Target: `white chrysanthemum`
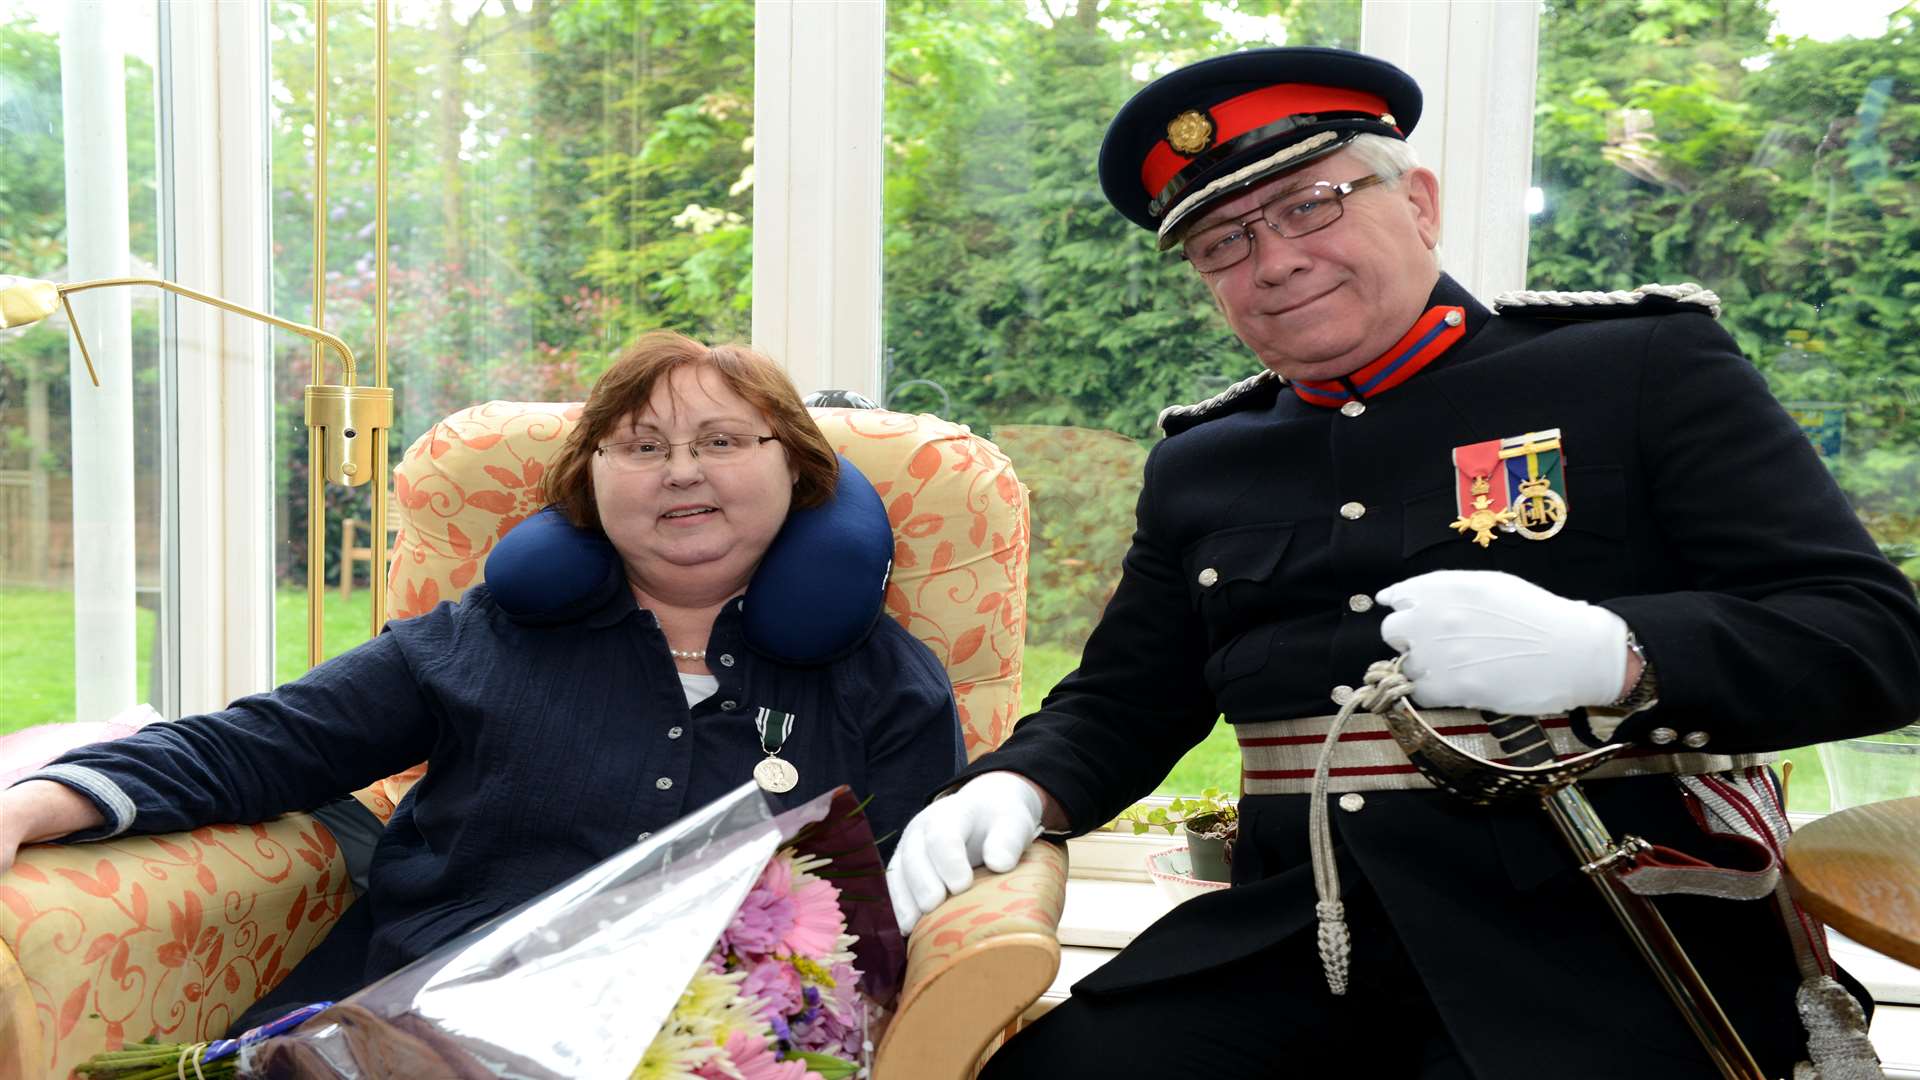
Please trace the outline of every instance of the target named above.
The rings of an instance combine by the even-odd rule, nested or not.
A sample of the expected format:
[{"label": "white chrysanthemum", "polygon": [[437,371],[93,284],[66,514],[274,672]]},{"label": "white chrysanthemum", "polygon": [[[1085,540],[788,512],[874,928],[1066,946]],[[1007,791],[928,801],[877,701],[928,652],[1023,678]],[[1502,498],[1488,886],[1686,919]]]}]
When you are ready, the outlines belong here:
[{"label": "white chrysanthemum", "polygon": [[717,1057],[734,1029],[744,1029],[772,1036],[757,1015],[758,1002],[738,994],[745,972],[720,973],[703,966],[691,981],[630,1076],[630,1080],[693,1080],[697,1068]]}]

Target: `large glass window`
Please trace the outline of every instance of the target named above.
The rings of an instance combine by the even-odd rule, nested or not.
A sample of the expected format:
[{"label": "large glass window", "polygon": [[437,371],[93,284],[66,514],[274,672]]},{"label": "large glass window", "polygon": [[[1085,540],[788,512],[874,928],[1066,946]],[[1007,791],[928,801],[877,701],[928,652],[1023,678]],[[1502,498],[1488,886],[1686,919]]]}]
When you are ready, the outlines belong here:
[{"label": "large glass window", "polygon": [[[1650,282],[1700,281],[1723,298],[1722,321],[1804,427],[1875,540],[1912,578],[1920,579],[1920,259],[1920,60],[1913,7],[1887,17],[1887,6],[1733,0],[1713,5],[1670,4],[1659,0],[1548,0],[1542,17],[1535,138],[1536,163],[1528,286],[1537,289],[1614,289]],[[1810,811],[1920,791],[1920,727],[1905,732],[1794,753],[1791,808]]]},{"label": "large glass window", "polygon": [[[393,460],[449,411],[489,399],[578,401],[620,348],[643,330],[665,326],[708,340],[747,340],[750,326],[754,16],[751,2],[673,3],[406,0],[393,4],[390,32],[389,355],[396,416],[389,443]],[[374,306],[374,6],[328,4],[326,327],[348,341],[371,373]],[[277,0],[271,10],[274,310],[303,321],[312,313],[314,154],[314,6]],[[306,446],[301,390],[311,377],[312,350],[301,338],[275,336],[278,590],[277,679],[292,678],[305,668]],[[329,655],[366,639],[371,616],[365,559],[341,567],[343,521],[365,538],[370,494],[366,487],[328,489],[327,635]]]},{"label": "large glass window", "polygon": [[[1023,708],[1029,712],[1072,667],[1119,577],[1146,451],[1158,435],[1154,420],[1165,405],[1202,398],[1258,370],[1258,361],[1231,335],[1194,274],[1155,251],[1149,236],[1113,211],[1100,193],[1095,162],[1106,122],[1129,96],[1160,74],[1208,55],[1265,44],[1357,46],[1358,2],[1164,4],[1131,0],[1023,3],[892,3],[888,7],[884,256],[885,405],[967,423],[1006,449],[1032,494],[1032,539]],[[1222,724],[1169,775],[1163,791],[1236,787],[1240,760],[1230,730]]]},{"label": "large glass window", "polygon": [[[72,346],[65,313],[0,334],[0,695],[0,733],[48,722],[105,719],[144,701],[165,709],[166,687],[176,676],[168,636],[158,629],[166,595],[160,304],[154,291],[117,289],[77,294],[72,301],[103,384],[94,388]],[[156,12],[152,3],[121,3],[107,19],[70,6],[0,1],[0,274],[60,281],[157,273],[158,247],[155,98]]]}]

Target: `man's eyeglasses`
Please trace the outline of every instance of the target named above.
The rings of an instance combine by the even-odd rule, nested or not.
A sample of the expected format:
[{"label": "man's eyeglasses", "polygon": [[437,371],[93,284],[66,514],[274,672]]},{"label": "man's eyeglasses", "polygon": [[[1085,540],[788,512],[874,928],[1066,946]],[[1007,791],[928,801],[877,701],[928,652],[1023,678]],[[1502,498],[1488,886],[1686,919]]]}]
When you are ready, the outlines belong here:
[{"label": "man's eyeglasses", "polygon": [[1256,212],[1243,218],[1198,230],[1182,241],[1182,256],[1200,272],[1207,274],[1223,271],[1245,260],[1254,248],[1253,232],[1248,225],[1262,218],[1272,231],[1282,238],[1298,238],[1331,226],[1342,217],[1344,198],[1356,192],[1392,179],[1376,173],[1345,183],[1317,182],[1304,188],[1287,191],[1260,205]]},{"label": "man's eyeglasses", "polygon": [[758,446],[768,441],[778,441],[778,436],[715,432],[682,442],[671,442],[656,438],[644,438],[600,445],[595,451],[612,467],[625,471],[641,471],[663,466],[670,460],[674,447],[688,447],[693,457],[709,464],[723,464],[745,458]]}]

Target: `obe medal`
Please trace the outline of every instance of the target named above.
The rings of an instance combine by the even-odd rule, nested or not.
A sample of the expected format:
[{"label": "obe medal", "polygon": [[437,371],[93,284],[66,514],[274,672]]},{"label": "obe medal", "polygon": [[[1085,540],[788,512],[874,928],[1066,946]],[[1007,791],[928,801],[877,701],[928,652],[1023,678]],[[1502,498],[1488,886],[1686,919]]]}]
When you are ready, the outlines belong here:
[{"label": "obe medal", "polygon": [[753,773],[755,780],[762,789],[774,793],[785,793],[792,790],[797,784],[798,778],[797,770],[788,762],[776,756],[768,756],[755,766]]},{"label": "obe medal", "polygon": [[753,770],[754,779],[762,789],[772,793],[781,794],[793,790],[798,783],[798,771],[792,764],[777,756],[791,732],[795,721],[795,715],[763,707],[757,710],[755,722],[760,738],[761,747],[766,756]]},{"label": "obe medal", "polygon": [[1487,441],[1454,448],[1452,455],[1455,468],[1455,492],[1459,517],[1449,526],[1464,536],[1471,532],[1471,541],[1486,549],[1495,537],[1495,529],[1509,527],[1515,519],[1499,460],[1500,440]]}]

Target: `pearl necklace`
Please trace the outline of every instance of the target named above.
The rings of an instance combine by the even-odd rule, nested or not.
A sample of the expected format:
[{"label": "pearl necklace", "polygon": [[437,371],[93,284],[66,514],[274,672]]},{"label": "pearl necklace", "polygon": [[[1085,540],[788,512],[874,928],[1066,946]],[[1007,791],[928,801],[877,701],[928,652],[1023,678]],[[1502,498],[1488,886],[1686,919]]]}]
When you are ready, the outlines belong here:
[{"label": "pearl necklace", "polygon": [[699,662],[704,660],[707,654],[707,649],[689,650],[674,649],[670,647],[669,651],[671,656],[678,660]]}]

